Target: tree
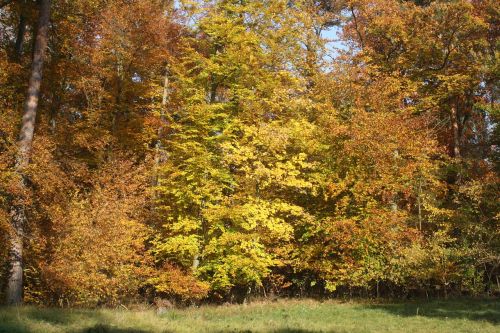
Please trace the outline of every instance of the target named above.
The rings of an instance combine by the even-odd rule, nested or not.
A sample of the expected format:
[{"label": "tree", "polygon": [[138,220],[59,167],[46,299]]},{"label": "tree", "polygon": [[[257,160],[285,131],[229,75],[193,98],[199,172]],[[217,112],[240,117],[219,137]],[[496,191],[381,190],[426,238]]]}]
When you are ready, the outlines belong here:
[{"label": "tree", "polygon": [[[19,191],[24,194],[28,189],[27,180],[25,177],[25,171],[28,166],[29,162],[35,128],[36,118],[40,95],[40,88],[42,81],[42,73],[48,41],[49,24],[50,18],[51,0],[43,0],[40,2],[38,23],[34,48],[31,73],[28,85],[28,91],[25,103],[18,144],[18,150],[15,169],[19,179]],[[18,304],[22,302],[23,286],[23,246],[26,221],[25,203],[22,201],[26,198],[19,197],[13,204],[11,215],[12,234],[11,235],[11,246],[8,262],[10,266],[10,271],[6,295],[8,304]]]},{"label": "tree", "polygon": [[[12,1],[0,1],[0,268],[1,291],[7,282],[9,303],[18,303],[24,290],[24,303],[89,306],[110,305],[165,296],[179,302],[242,300],[252,293],[325,294],[401,295],[410,291],[436,293],[494,291],[499,268],[499,212],[498,11],[498,1],[392,0],[221,0],[199,1],[134,0]],[[17,127],[25,103],[21,134]],[[27,97],[25,77],[31,77]]]}]

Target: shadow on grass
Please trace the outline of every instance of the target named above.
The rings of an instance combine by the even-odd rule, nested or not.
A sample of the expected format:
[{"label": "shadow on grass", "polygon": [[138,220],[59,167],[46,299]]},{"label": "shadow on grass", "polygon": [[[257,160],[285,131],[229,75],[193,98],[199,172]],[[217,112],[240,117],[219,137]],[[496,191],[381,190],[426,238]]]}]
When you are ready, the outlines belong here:
[{"label": "shadow on grass", "polygon": [[[147,331],[138,329],[128,328],[118,328],[106,325],[98,324],[92,327],[82,329],[75,332],[73,333],[149,333],[152,331]],[[170,333],[167,331],[163,331],[163,333]]]},{"label": "shadow on grass", "polygon": [[18,325],[5,324],[0,322],[0,333],[30,333],[30,332],[27,328],[16,326]]},{"label": "shadow on grass", "polygon": [[[37,325],[49,324],[58,326],[63,332],[72,333],[153,333],[152,331],[134,328],[119,327],[103,324],[110,321],[100,313],[84,310],[41,309],[33,307],[17,308],[0,308],[0,310],[5,310],[0,317],[0,333],[30,333],[35,330],[38,332],[43,330],[43,326]],[[81,322],[80,328],[70,329],[64,327],[72,326]],[[161,333],[172,333],[166,330]],[[36,327],[34,330],[33,325]]]},{"label": "shadow on grass", "polygon": [[391,314],[403,317],[410,317],[419,316],[431,318],[448,319],[464,319],[474,321],[485,321],[494,324],[500,324],[500,300],[476,300],[472,299],[468,300],[460,299],[462,300],[436,301],[429,301],[427,302],[421,301],[406,303],[368,305],[366,308],[386,311]]},{"label": "shadow on grass", "polygon": [[[263,332],[270,333],[337,333],[333,331],[316,331],[306,330],[299,328],[278,328],[280,329],[275,329]],[[257,331],[247,330],[239,330],[235,331],[234,330],[230,331],[212,331],[209,333],[249,333],[262,332],[262,330]]]},{"label": "shadow on grass", "polygon": [[267,332],[269,333],[320,333],[318,332],[327,333],[334,333],[336,332],[330,331],[327,332],[323,331],[313,331],[300,329],[288,328],[284,328],[280,329]]},{"label": "shadow on grass", "polygon": [[68,311],[60,309],[41,309],[32,307],[34,308],[26,308],[23,314],[29,319],[40,322],[45,322],[56,325],[67,325],[79,321],[83,318],[95,317],[96,313],[91,315],[87,313],[81,312],[77,310],[73,311]]}]

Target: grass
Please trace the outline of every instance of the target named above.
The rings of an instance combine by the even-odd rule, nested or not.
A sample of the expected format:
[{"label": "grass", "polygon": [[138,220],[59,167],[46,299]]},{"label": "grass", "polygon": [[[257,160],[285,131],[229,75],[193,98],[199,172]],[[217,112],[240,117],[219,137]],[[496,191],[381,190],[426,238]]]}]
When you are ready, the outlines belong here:
[{"label": "grass", "polygon": [[330,301],[322,302],[307,300],[282,300],[272,303],[253,303],[249,305],[213,306],[205,306],[198,308],[176,309],[159,316],[153,310],[131,311],[123,309],[101,309],[95,310],[22,307],[0,308],[0,333],[50,333],[54,332],[91,333],[109,333],[196,332],[219,333],[242,332],[297,333],[397,332],[450,333],[464,332],[471,333],[500,332],[500,300],[479,300],[463,299],[448,301],[421,301],[401,303],[362,303]]}]

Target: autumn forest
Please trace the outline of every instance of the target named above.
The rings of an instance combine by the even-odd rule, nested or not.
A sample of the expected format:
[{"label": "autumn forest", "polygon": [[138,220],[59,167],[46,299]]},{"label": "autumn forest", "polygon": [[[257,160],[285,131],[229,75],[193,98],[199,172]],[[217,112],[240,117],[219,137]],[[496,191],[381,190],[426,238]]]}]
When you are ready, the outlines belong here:
[{"label": "autumn forest", "polygon": [[0,0],[0,296],[6,303],[80,307],[110,306],[166,299],[176,304],[243,302],[250,298],[309,297],[401,298],[500,295],[500,110],[499,103],[500,2],[491,0]]}]

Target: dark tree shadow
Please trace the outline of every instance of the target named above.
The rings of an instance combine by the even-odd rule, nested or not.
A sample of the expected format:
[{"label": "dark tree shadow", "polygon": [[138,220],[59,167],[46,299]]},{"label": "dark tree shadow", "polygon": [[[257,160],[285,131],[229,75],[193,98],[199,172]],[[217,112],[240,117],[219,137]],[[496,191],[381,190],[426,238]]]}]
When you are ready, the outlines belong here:
[{"label": "dark tree shadow", "polygon": [[366,305],[370,309],[382,310],[392,314],[404,317],[422,316],[423,317],[436,318],[465,319],[475,321],[485,321],[494,324],[500,324],[500,300],[488,300],[462,299],[457,301],[453,300],[445,301],[415,301],[410,303]]},{"label": "dark tree shadow", "polygon": [[48,309],[30,308],[24,312],[28,318],[37,321],[41,321],[46,322],[57,325],[67,325],[79,320],[83,317],[90,317],[90,315],[79,311],[69,311],[57,309],[58,310]]},{"label": "dark tree shadow", "polygon": [[[75,332],[73,333],[151,333],[151,331],[129,328],[119,328],[113,327],[106,325],[98,324],[92,327],[82,329]],[[170,333],[167,331],[163,331],[163,333]]]},{"label": "dark tree shadow", "polygon": [[26,328],[24,327],[20,327],[7,324],[4,324],[0,322],[0,333],[27,333],[31,332]]},{"label": "dark tree shadow", "polygon": [[269,331],[269,333],[336,333],[333,331],[316,331],[306,330],[299,328],[280,328],[282,329],[272,330],[274,331]]},{"label": "dark tree shadow", "polygon": [[[268,331],[264,331],[264,332],[269,333],[337,333],[334,331],[317,331],[307,330],[300,328],[290,328],[286,327],[288,328],[283,328],[273,329]],[[211,331],[211,333],[253,333],[257,332],[257,331],[247,330],[220,330],[222,331],[216,330],[218,331]],[[258,332],[262,332],[262,330],[259,330]]]},{"label": "dark tree shadow", "polygon": [[[24,325],[22,317],[38,322],[43,322],[63,326],[70,326],[76,323],[91,320],[95,325],[78,329],[68,330],[67,333],[153,333],[153,331],[134,328],[118,327],[102,324],[108,322],[108,319],[100,313],[95,311],[80,310],[46,309],[34,308],[25,308],[20,319],[11,322],[5,323],[0,322],[0,333],[32,333],[28,326]],[[162,333],[172,333],[167,330],[163,330]]]}]

